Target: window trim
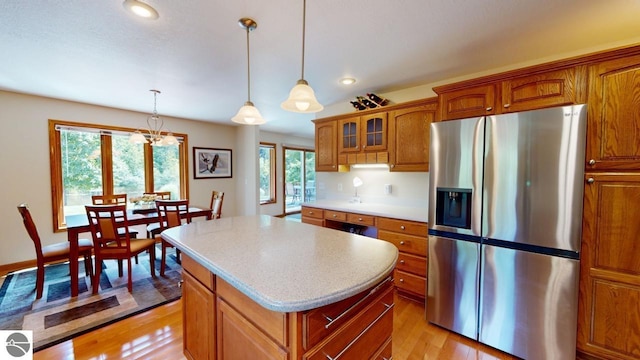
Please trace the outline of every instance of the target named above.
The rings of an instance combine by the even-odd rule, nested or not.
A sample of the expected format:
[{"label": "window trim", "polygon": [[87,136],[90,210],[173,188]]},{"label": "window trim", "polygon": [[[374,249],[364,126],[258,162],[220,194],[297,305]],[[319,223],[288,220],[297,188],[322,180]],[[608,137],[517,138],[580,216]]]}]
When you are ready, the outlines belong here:
[{"label": "window trim", "polygon": [[260,142],[259,147],[262,148],[266,148],[270,149],[271,164],[270,169],[270,190],[269,199],[264,201],[259,198],[259,204],[264,205],[277,203],[277,189],[276,180],[277,144],[273,143],[264,142]]},{"label": "window trim", "polygon": [[[63,128],[89,132],[93,130],[101,134],[101,142],[103,174],[103,188],[106,195],[113,191],[113,180],[111,164],[112,159],[111,146],[111,133],[115,132],[128,134],[133,133],[138,129],[116,126],[75,122],[54,119],[50,119],[48,128],[49,136],[52,211],[53,215],[53,233],[66,231],[64,215],[61,151],[61,142],[59,129]],[[180,140],[179,156],[180,166],[180,198],[186,198],[189,191],[188,162],[188,135],[174,132],[173,134]],[[153,192],[153,161],[151,145],[148,143],[144,145],[145,163],[145,191]],[[162,132],[163,136],[169,132]]]}]

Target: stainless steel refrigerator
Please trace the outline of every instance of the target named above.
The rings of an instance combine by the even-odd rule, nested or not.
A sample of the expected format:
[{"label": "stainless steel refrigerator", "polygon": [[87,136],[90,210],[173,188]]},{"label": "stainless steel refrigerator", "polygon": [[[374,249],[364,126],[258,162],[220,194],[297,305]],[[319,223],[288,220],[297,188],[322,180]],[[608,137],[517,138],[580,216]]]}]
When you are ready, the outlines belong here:
[{"label": "stainless steel refrigerator", "polygon": [[516,356],[527,359],[575,359],[578,284],[582,215],[583,183],[586,126],[586,105],[576,105],[518,113],[433,123],[431,129],[429,209],[429,246],[427,312],[428,321]]}]

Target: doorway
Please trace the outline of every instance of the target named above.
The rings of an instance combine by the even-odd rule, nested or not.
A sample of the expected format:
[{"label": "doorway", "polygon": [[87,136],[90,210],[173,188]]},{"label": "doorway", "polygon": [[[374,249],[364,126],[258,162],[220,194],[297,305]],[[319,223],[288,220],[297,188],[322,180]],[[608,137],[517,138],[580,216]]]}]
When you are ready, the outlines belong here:
[{"label": "doorway", "polygon": [[315,200],[316,190],[315,179],[316,181],[315,166],[315,151],[306,149],[287,147],[283,146],[284,154],[284,192],[285,196],[284,207],[284,213],[287,214],[301,212],[301,203]]}]

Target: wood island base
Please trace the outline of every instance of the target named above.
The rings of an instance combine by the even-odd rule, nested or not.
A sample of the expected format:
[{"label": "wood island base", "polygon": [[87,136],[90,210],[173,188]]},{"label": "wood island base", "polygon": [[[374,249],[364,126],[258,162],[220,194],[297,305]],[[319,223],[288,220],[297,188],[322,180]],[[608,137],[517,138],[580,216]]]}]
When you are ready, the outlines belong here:
[{"label": "wood island base", "polygon": [[272,311],[260,305],[183,253],[183,321],[184,355],[190,359],[233,359],[332,360],[391,359],[392,353],[393,310],[394,302],[392,277],[388,277],[369,289],[349,298],[311,310],[287,313]]}]

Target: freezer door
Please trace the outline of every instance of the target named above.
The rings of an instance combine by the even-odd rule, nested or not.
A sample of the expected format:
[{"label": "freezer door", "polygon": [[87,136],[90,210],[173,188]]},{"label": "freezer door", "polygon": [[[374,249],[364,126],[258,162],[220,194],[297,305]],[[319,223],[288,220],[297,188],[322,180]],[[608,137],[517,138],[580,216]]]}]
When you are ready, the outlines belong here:
[{"label": "freezer door", "polygon": [[583,185],[586,132],[586,106],[576,105],[488,117],[486,126],[485,169],[482,237],[554,249],[578,252],[580,248],[582,217]]},{"label": "freezer door", "polygon": [[[429,190],[429,228],[435,230],[476,236],[480,236],[482,201],[481,195],[482,184],[484,149],[484,118],[476,118],[431,123]],[[442,215],[443,209],[438,207],[438,189],[448,194],[465,196],[464,200],[469,204],[469,225],[465,219],[464,226],[457,227],[448,225],[438,220],[435,212],[439,211]],[[440,207],[444,205],[444,201],[440,201]]]},{"label": "freezer door", "polygon": [[478,243],[435,236],[429,236],[429,247],[427,309],[427,317],[428,321],[473,339],[477,339],[478,286],[479,274],[479,256],[480,244]]},{"label": "freezer door", "polygon": [[578,281],[579,261],[565,258],[545,255],[486,245],[482,245],[482,270],[480,296],[480,318],[479,341],[486,344],[525,359],[574,359],[576,347]]}]

